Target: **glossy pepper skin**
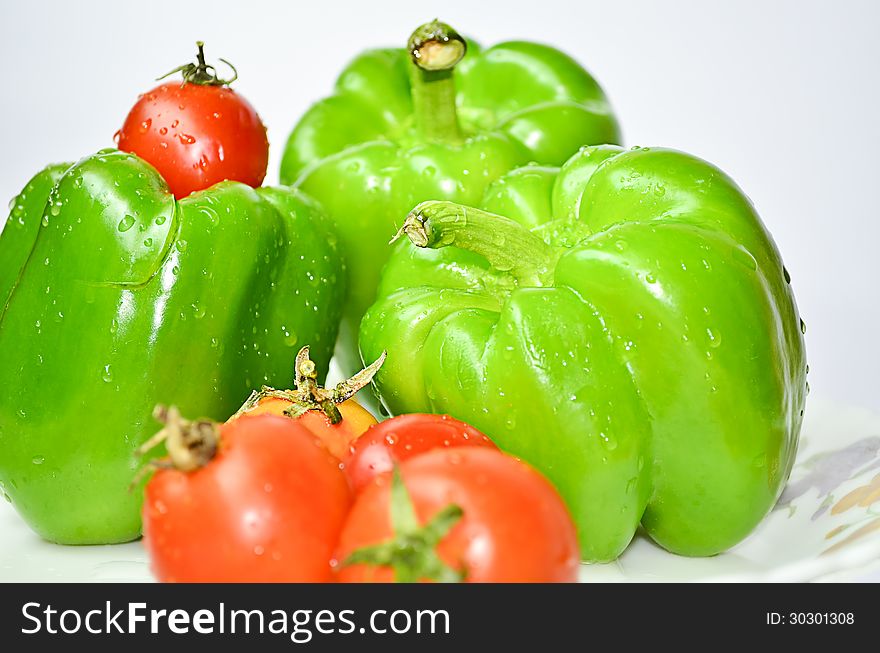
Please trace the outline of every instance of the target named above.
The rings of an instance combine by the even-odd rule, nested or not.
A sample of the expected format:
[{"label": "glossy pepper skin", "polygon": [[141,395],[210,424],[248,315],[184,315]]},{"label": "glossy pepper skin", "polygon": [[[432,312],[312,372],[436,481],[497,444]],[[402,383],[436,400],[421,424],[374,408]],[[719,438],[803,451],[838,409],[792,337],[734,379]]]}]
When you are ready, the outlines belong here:
[{"label": "glossy pepper skin", "polygon": [[337,228],[351,275],[349,296],[337,356],[348,373],[361,368],[356,347],[356,329],[365,310],[374,300],[381,268],[388,256],[388,235],[399,227],[401,217],[419,202],[431,199],[444,199],[470,204],[478,203],[488,185],[507,171],[531,161],[559,166],[583,144],[620,142],[618,124],[598,83],[577,62],[553,47],[522,41],[504,42],[482,51],[474,41],[466,42],[448,26],[434,21],[417,29],[406,48],[370,50],[357,57],[338,77],[334,94],[313,105],[296,126],[287,142],[280,173],[282,183],[295,184],[320,201]]},{"label": "glossy pepper skin", "polygon": [[127,491],[141,462],[132,452],[157,429],[150,412],[157,403],[173,401],[192,414],[225,420],[256,385],[289,383],[298,346],[308,341],[324,375],[335,339],[343,293],[339,258],[314,204],[296,190],[252,187],[227,181],[176,202],[156,170],[135,155],[107,149],[73,164],[50,166],[35,176],[14,202],[0,242],[0,486],[31,527],[47,540],[72,544],[121,542],[139,537],[141,491]]},{"label": "glossy pepper skin", "polygon": [[505,450],[531,463],[553,482],[567,502],[578,528],[584,560],[609,561],[624,551],[640,522],[655,541],[673,553],[698,556],[719,553],[743,539],[772,507],[789,474],[796,450],[806,392],[806,367],[801,323],[780,254],[749,200],[727,175],[700,159],[672,150],[587,147],[559,168],[531,166],[511,172],[490,187],[478,210],[445,202],[427,202],[414,210],[402,230],[418,248],[402,238],[384,272],[378,298],[363,320],[359,343],[366,358],[393,344],[399,355],[390,357],[375,379],[390,412],[446,412],[479,428]]}]

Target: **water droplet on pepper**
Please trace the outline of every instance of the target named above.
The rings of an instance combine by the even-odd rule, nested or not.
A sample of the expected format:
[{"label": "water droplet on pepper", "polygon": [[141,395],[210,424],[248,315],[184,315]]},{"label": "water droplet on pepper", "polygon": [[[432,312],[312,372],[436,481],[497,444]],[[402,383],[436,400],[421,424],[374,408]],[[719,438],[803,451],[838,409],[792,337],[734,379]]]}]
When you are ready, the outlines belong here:
[{"label": "water droplet on pepper", "polygon": [[118,224],[118,230],[124,233],[133,227],[135,223],[135,218],[130,215],[125,215]]}]

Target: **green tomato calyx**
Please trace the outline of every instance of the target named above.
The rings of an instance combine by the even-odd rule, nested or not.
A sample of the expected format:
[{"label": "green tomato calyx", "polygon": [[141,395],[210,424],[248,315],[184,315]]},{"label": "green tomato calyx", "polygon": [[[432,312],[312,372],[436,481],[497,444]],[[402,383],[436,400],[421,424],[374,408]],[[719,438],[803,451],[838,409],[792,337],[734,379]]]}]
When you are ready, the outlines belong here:
[{"label": "green tomato calyx", "polygon": [[395,466],[391,477],[390,500],[390,513],[393,535],[391,539],[381,543],[360,548],[351,553],[342,563],[343,567],[358,564],[392,568],[396,583],[413,583],[425,580],[447,583],[462,582],[465,578],[465,571],[455,569],[445,563],[437,554],[436,547],[460,520],[464,513],[458,505],[450,504],[441,509],[424,525],[419,524],[410,495],[401,477],[399,469]]},{"label": "green tomato calyx", "polygon": [[168,77],[179,72],[183,75],[183,84],[189,83],[207,86],[228,86],[238,78],[237,70],[230,62],[221,58],[217,58],[232,70],[232,77],[225,79],[219,77],[215,67],[206,63],[204,52],[204,41],[197,41],[197,63],[192,62],[179,66],[159,77],[157,81]]}]

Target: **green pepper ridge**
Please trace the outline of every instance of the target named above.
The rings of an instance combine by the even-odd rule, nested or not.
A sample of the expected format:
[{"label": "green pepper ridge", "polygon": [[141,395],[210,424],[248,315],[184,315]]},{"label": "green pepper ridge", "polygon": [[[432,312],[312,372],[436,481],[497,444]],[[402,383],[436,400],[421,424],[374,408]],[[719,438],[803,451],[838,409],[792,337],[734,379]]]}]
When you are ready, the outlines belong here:
[{"label": "green pepper ridge", "polygon": [[156,429],[150,414],[156,404],[175,404],[183,412],[222,421],[233,414],[253,388],[262,385],[289,386],[298,348],[308,342],[319,366],[314,377],[323,380],[333,349],[344,299],[344,264],[316,203],[301,192],[287,188],[254,188],[235,182],[224,182],[176,201],[157,171],[137,156],[111,148],[74,163],[50,166],[36,175],[14,201],[0,243],[0,485],[24,519],[45,539],[66,544],[113,543],[139,537],[141,492],[127,492],[139,464],[135,451]]},{"label": "green pepper ridge", "polygon": [[[282,183],[295,185],[320,201],[340,236],[340,243],[351,272],[349,294],[336,355],[344,372],[351,373],[362,367],[356,344],[357,325],[375,296],[380,271],[388,256],[387,239],[410,208],[425,200],[447,200],[476,206],[489,184],[510,170],[531,161],[559,166],[582,145],[620,142],[620,130],[604,92],[590,74],[570,57],[553,47],[525,41],[509,41],[484,49],[443,23],[433,21],[416,29],[406,47],[369,50],[356,57],[338,76],[333,94],[313,105],[299,121],[286,144],[280,170]],[[419,67],[430,59],[430,70]]]},{"label": "green pepper ridge", "polygon": [[360,348],[366,358],[394,345],[394,352],[374,380],[389,413],[429,412],[453,415],[486,433],[503,449],[535,466],[553,482],[567,503],[578,529],[584,560],[611,561],[626,548],[640,524],[660,546],[682,555],[713,555],[741,542],[774,505],[793,465],[807,391],[804,341],[794,297],[778,249],[746,196],[727,175],[700,159],[671,149],[586,147],[559,168],[528,166],[510,172],[489,187],[477,209],[446,201],[425,202],[412,211],[383,273],[377,300],[361,321]]}]

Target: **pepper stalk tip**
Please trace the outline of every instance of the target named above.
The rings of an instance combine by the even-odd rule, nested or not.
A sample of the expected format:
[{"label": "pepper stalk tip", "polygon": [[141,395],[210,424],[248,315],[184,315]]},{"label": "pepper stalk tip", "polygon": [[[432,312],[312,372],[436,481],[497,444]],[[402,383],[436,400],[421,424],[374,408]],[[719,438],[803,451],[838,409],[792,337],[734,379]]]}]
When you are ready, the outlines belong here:
[{"label": "pepper stalk tip", "polygon": [[427,71],[444,71],[453,69],[466,53],[467,47],[466,41],[450,26],[435,19],[418,27],[409,38],[408,49],[413,62],[421,69]]},{"label": "pepper stalk tip", "polygon": [[421,208],[429,202],[424,202],[414,208],[407,216],[403,224],[388,244],[392,244],[405,235],[416,247],[424,248],[429,246],[430,241],[430,230],[427,224],[427,219],[422,213]]}]

